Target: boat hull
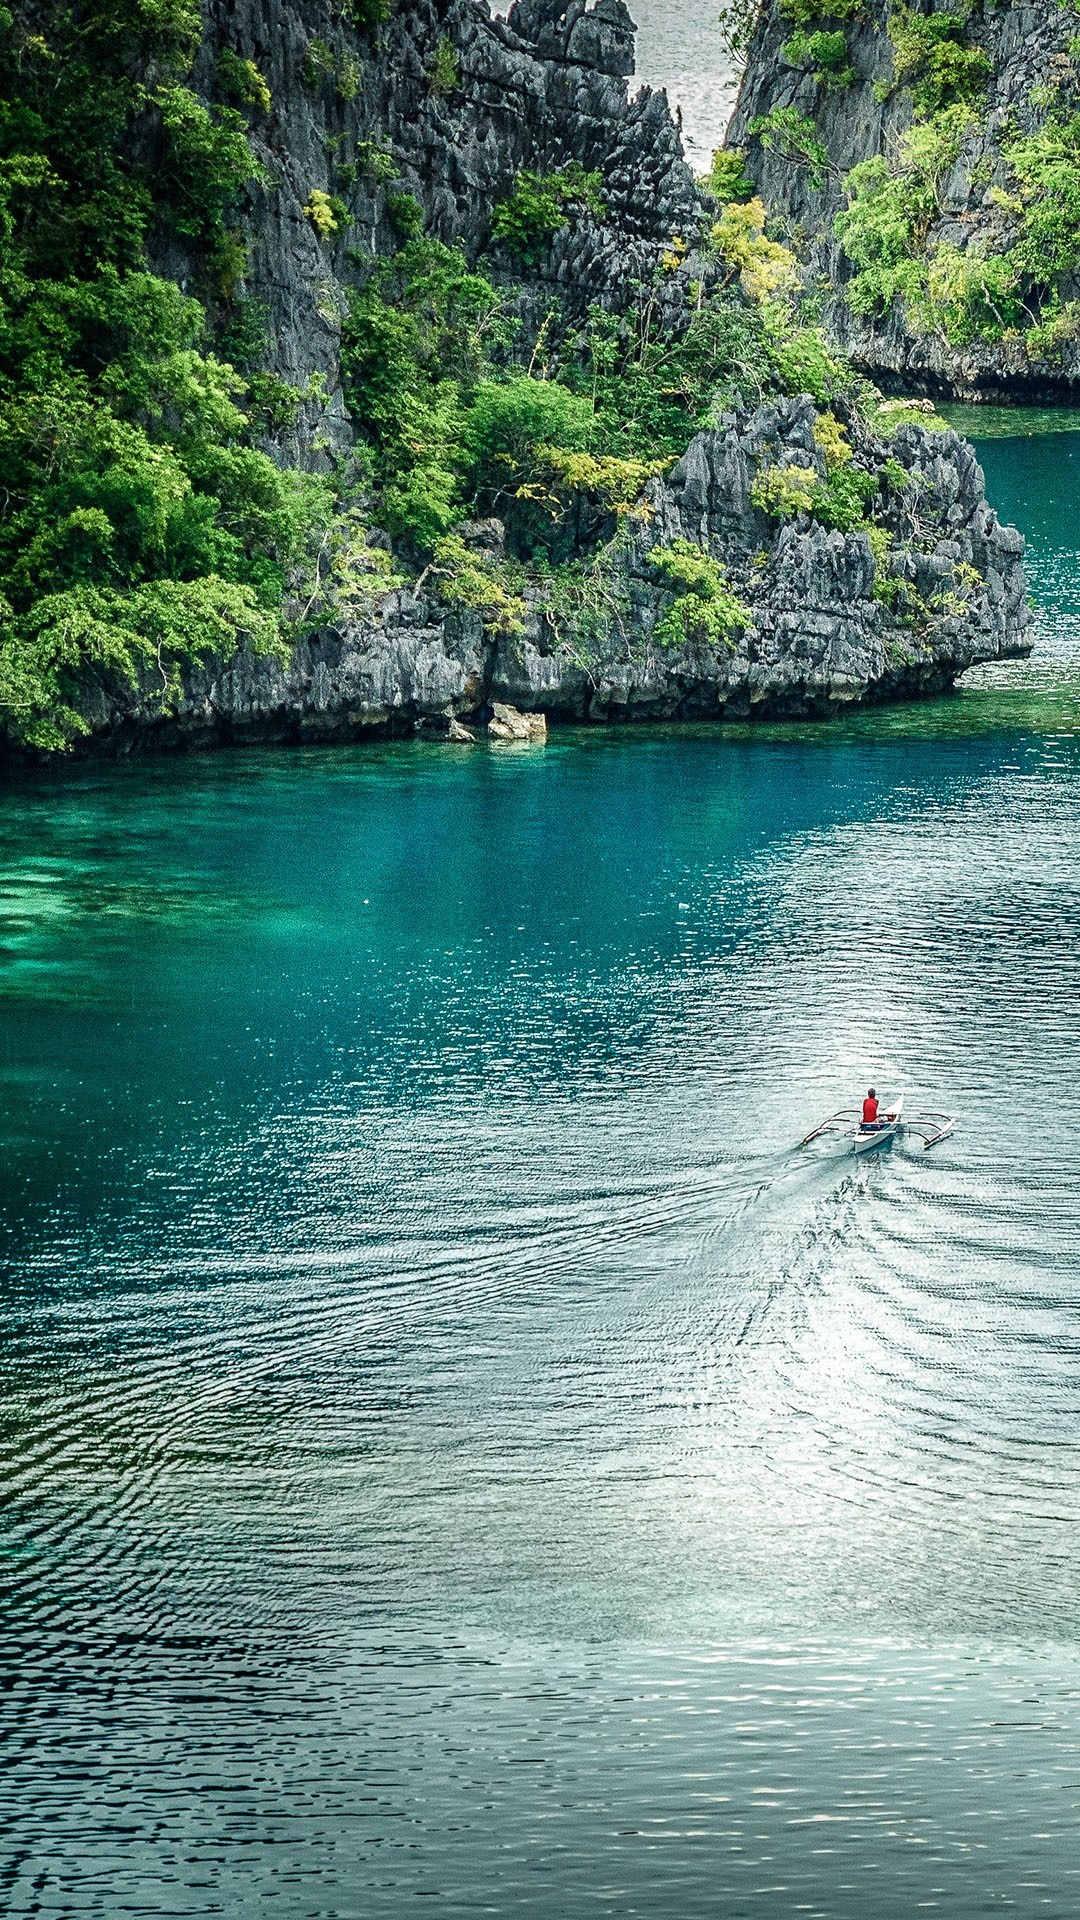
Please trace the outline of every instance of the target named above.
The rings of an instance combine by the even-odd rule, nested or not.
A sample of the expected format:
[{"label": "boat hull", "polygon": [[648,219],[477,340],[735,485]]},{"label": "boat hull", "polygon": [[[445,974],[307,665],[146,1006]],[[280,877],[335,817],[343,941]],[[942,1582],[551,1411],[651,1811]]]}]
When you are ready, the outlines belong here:
[{"label": "boat hull", "polygon": [[886,1124],[864,1131],[861,1127],[856,1131],[853,1141],[853,1151],[857,1154],[863,1154],[878,1148],[895,1138],[902,1126],[903,1096],[900,1096],[882,1116]]}]

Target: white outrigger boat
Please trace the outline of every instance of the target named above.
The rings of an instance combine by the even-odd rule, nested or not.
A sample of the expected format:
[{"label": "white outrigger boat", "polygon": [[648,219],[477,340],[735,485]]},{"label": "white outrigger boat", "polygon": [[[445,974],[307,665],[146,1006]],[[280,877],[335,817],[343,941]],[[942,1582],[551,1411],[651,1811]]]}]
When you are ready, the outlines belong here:
[{"label": "white outrigger boat", "polygon": [[844,1109],[830,1116],[807,1134],[801,1142],[804,1146],[831,1132],[841,1132],[847,1135],[856,1154],[862,1154],[886,1144],[902,1132],[916,1134],[924,1141],[924,1149],[929,1149],[951,1133],[956,1124],[955,1117],[930,1111],[909,1117],[905,1115],[905,1096],[901,1094],[881,1109],[881,1118],[871,1126],[862,1125],[860,1108]]}]

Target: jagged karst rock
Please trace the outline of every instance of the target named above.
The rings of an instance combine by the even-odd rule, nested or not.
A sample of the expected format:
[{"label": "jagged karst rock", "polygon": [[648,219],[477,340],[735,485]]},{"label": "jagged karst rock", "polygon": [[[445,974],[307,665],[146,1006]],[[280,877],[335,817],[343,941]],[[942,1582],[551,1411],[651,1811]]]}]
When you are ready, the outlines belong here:
[{"label": "jagged karst rock", "polygon": [[[571,632],[534,593],[521,631],[487,632],[480,611],[439,602],[437,573],[421,572],[414,588],[378,589],[297,642],[287,659],[241,652],[178,667],[175,690],[149,669],[133,690],[99,671],[81,689],[90,752],[228,741],[354,740],[421,729],[456,739],[495,711],[495,737],[539,737],[547,715],[585,720],[828,713],[850,702],[938,690],[973,663],[1026,651],[1030,634],[1020,539],[989,511],[973,451],[957,438],[903,427],[886,447],[851,428],[858,458],[870,469],[896,457],[918,484],[921,545],[896,563],[923,601],[946,593],[959,565],[978,581],[915,635],[875,595],[875,563],[865,534],[835,534],[805,517],[777,529],[752,504],[753,481],[763,463],[821,464],[812,402],[805,398],[766,404],[697,436],[667,478],[649,485],[642,513],[598,560],[611,623]],[[387,183],[369,163],[378,141],[391,140],[398,174],[392,185],[422,199],[430,232],[477,255],[489,241],[491,210],[524,166],[547,169],[573,158],[603,175],[606,215],[560,232],[521,295],[534,322],[548,312],[554,287],[571,322],[597,301],[622,311],[650,284],[657,329],[671,325],[687,294],[679,275],[654,272],[674,233],[692,236],[705,215],[663,94],[627,95],[632,33],[623,0],[518,0],[506,20],[490,17],[482,0],[406,0],[345,85],[304,63],[317,36],[337,61],[355,50],[344,25],[307,0],[210,0],[200,70],[207,92],[221,45],[254,60],[270,81],[273,108],[254,134],[268,182],[253,189],[249,296],[267,312],[271,369],[307,395],[297,425],[270,442],[281,458],[317,467],[347,460],[354,433],[342,395],[340,349],[347,288],[395,244],[387,216]],[[727,644],[662,644],[657,630],[672,598],[649,555],[657,545],[689,539],[722,563],[752,618]],[[321,240],[303,211],[311,191],[335,189],[334,155],[349,160],[349,227]],[[487,561],[504,556],[505,527],[490,518],[459,529],[466,547]],[[431,89],[430,66],[441,39],[454,47],[459,82],[447,93]],[[182,281],[184,258],[175,250],[166,266]]]},{"label": "jagged karst rock", "polygon": [[[853,165],[882,154],[895,162],[898,140],[912,122],[912,90],[896,86],[884,8],[862,9],[843,22],[853,79],[846,86],[821,86],[812,72],[788,63],[783,52],[794,25],[777,0],[763,4],[727,142],[746,151],[745,166],[779,226],[786,227],[800,249],[808,284],[823,294],[823,322],[859,367],[884,386],[962,399],[1075,400],[1080,388],[1080,339],[1065,340],[1052,360],[1030,355],[1018,333],[998,340],[951,344],[938,329],[916,333],[905,323],[898,301],[881,317],[857,317],[842,296],[852,270],[832,229],[836,215],[846,203],[844,182]],[[986,95],[977,99],[958,162],[945,174],[924,243],[931,249],[944,242],[973,257],[1000,249],[1010,227],[1006,200],[1015,187],[1002,164],[999,140],[1005,130],[1028,133],[1043,125],[1052,105],[1080,107],[1080,76],[1069,45],[1075,46],[1075,15],[1058,4],[992,4],[976,5],[967,24],[972,45],[984,50],[990,63]],[[828,151],[829,167],[819,187],[806,164],[787,156],[782,141],[770,151],[750,134],[751,123],[779,108],[810,119]],[[1080,285],[1059,284],[1062,301],[1080,295]]]},{"label": "jagged karst rock", "polygon": [[463,523],[458,532],[467,549],[499,561],[506,556],[506,529],[503,521],[495,517],[482,519]]},{"label": "jagged karst rock", "polygon": [[[607,594],[624,612],[592,648],[557,634],[543,605],[533,604],[523,632],[487,634],[478,611],[445,608],[424,593],[390,592],[374,598],[369,613],[328,626],[296,647],[288,663],[242,653],[225,665],[212,662],[185,671],[177,698],[164,695],[160,676],[147,672],[136,695],[100,680],[88,694],[84,709],[98,742],[119,751],[142,742],[203,745],[211,741],[353,740],[429,727],[460,740],[466,722],[490,712],[489,737],[508,741],[544,738],[547,716],[581,721],[827,715],[853,703],[939,692],[978,662],[1024,655],[1031,644],[1021,535],[1000,523],[987,503],[974,450],[956,435],[903,425],[885,448],[851,426],[856,456],[876,466],[888,455],[910,476],[892,511],[899,542],[914,511],[925,533],[917,550],[896,547],[896,568],[925,603],[941,601],[932,621],[914,630],[875,595],[875,561],[866,534],[831,531],[805,515],[776,529],[752,503],[753,482],[762,465],[820,461],[809,397],[771,402],[698,435],[666,479],[650,483],[642,517],[601,556]],[[753,617],[729,644],[658,644],[656,626],[671,598],[649,557],[654,547],[689,539],[722,563]]]},{"label": "jagged karst rock", "polygon": [[[194,79],[212,97],[216,59],[223,46],[254,62],[271,88],[271,112],[251,125],[251,140],[264,177],[250,192],[248,297],[266,314],[270,370],[306,395],[297,424],[276,435],[283,458],[327,469],[351,447],[353,435],[342,393],[340,351],[347,288],[398,242],[390,215],[391,195],[409,193],[423,206],[428,234],[476,253],[489,240],[492,209],[511,192],[520,168],[550,171],[573,159],[604,177],[605,220],[557,235],[549,259],[530,276],[536,295],[524,319],[536,334],[556,288],[569,321],[597,302],[621,308],[631,301],[673,233],[694,233],[702,225],[702,207],[664,96],[645,89],[630,99],[626,78],[633,73],[633,26],[623,0],[520,1],[506,19],[490,16],[485,0],[405,0],[375,37],[360,45],[345,16],[311,0],[205,0],[205,34]],[[304,211],[313,189],[339,197],[348,214],[335,233],[320,238]],[[429,77],[437,48],[446,39],[454,48],[459,82],[448,93],[432,89]],[[156,263],[180,281],[191,270],[173,242]],[[393,150],[395,178],[379,178],[378,148]],[[331,66],[310,66],[314,43],[327,50]]]},{"label": "jagged karst rock", "polygon": [[[874,595],[875,563],[866,534],[831,532],[805,515],[774,532],[750,500],[753,480],[762,463],[815,460],[813,402],[805,398],[770,404],[697,437],[666,481],[652,483],[649,518],[612,561],[641,634],[651,633],[664,600],[648,558],[651,548],[682,538],[700,545],[722,562],[752,611],[752,623],[728,648],[693,643],[675,647],[613,645],[588,663],[546,646],[539,632],[501,642],[494,662],[492,690],[499,697],[584,719],[825,715],[853,702],[940,691],[978,661],[1023,655],[1031,647],[1022,537],[1000,523],[987,504],[974,451],[957,436],[901,427],[888,451],[910,473],[928,532],[923,551],[902,558],[913,588],[925,601],[950,589],[958,564],[981,577],[966,602],[945,606],[927,631],[914,633]],[[863,446],[864,455],[881,460],[885,450]],[[907,508],[897,503],[898,538]]]}]

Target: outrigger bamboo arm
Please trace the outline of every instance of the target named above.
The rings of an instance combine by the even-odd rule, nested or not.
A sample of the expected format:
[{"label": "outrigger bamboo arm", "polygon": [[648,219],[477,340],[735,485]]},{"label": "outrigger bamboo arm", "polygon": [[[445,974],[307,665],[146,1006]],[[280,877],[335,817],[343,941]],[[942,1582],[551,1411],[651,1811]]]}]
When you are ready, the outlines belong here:
[{"label": "outrigger bamboo arm", "polygon": [[858,1117],[859,1109],[853,1108],[838,1111],[821,1123],[803,1138],[801,1144],[808,1144],[820,1135],[836,1125]]}]

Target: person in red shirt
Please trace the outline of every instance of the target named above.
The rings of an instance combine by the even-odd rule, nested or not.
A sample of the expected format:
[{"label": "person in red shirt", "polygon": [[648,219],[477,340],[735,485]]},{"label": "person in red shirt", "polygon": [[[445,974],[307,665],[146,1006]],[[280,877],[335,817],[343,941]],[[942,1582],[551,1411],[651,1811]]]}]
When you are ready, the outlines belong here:
[{"label": "person in red shirt", "polygon": [[880,1124],[878,1102],[875,1090],[871,1086],[862,1105],[862,1111],[861,1130],[866,1131],[874,1130]]}]

